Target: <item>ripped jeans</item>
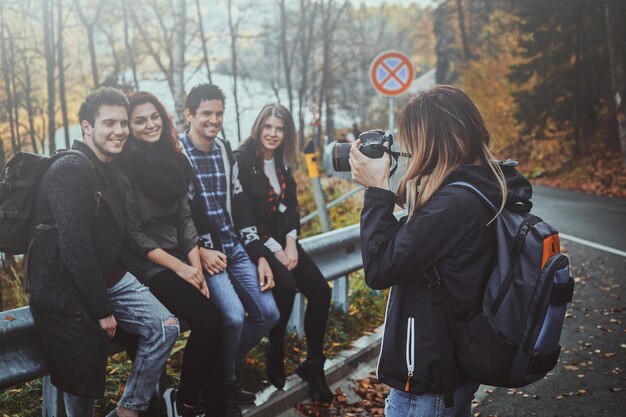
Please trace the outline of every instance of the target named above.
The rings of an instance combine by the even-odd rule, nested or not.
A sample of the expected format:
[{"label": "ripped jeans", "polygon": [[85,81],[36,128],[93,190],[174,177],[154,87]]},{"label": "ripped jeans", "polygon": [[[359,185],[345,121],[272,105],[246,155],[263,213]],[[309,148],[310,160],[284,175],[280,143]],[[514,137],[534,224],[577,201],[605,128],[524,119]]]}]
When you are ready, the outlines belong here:
[{"label": "ripped jeans", "polygon": [[[178,322],[174,317],[157,299],[154,295],[131,274],[127,272],[121,280],[108,290],[109,295],[113,305],[114,316],[119,326],[129,333],[139,336],[136,356],[119,405],[132,410],[147,410],[152,395],[157,391],[158,382],[172,347],[179,334],[179,327]],[[165,324],[166,320],[174,318],[174,324]]]}]

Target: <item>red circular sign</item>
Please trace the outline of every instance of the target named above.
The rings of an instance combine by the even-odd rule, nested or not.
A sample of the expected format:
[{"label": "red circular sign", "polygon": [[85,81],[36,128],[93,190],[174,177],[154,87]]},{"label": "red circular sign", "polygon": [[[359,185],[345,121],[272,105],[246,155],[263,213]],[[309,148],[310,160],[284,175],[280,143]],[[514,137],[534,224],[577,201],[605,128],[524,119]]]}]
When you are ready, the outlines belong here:
[{"label": "red circular sign", "polygon": [[415,72],[408,56],[400,52],[394,51],[387,51],[377,56],[372,63],[370,69],[370,80],[375,89],[382,94],[388,96],[397,96],[403,94],[410,88],[415,76]]}]

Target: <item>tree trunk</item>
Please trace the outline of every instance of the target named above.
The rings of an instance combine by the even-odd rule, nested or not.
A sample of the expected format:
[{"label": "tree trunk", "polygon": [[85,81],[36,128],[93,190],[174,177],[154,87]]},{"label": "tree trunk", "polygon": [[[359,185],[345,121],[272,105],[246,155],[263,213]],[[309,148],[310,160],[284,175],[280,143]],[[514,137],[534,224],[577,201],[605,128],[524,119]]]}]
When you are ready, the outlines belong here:
[{"label": "tree trunk", "polygon": [[464,10],[463,9],[462,0],[456,0],[457,10],[459,25],[461,36],[462,44],[463,48],[464,58],[466,61],[470,59],[470,51],[465,22]]},{"label": "tree trunk", "polygon": [[97,59],[96,54],[95,47],[94,34],[94,30],[93,26],[88,26],[90,27],[86,27],[88,42],[88,46],[90,58],[91,66],[92,78],[94,86],[94,90],[100,86],[99,80]]},{"label": "tree trunk", "polygon": [[317,15],[317,3],[312,4],[309,0],[300,0],[300,15],[299,30],[301,31],[300,40],[300,67],[299,72],[301,76],[298,91],[298,103],[299,105],[298,114],[300,145],[304,146],[305,128],[305,114],[307,106],[309,85],[309,70],[314,37],[313,36],[314,25]]},{"label": "tree trunk", "polygon": [[126,50],[133,77],[134,86],[136,90],[139,90],[139,85],[137,73],[137,67],[133,50],[130,39],[129,33],[129,29],[127,5],[127,0],[120,0],[122,9],[123,16],[124,38]]},{"label": "tree trunk", "polygon": [[94,33],[97,21],[99,20],[104,4],[104,0],[99,0],[96,10],[91,21],[88,20],[83,12],[81,5],[80,0],[74,0],[74,4],[79,18],[87,33],[89,51],[94,88],[98,88],[100,86],[98,70],[97,57],[95,49],[95,44]]},{"label": "tree trunk", "polygon": [[626,8],[617,0],[608,0],[605,5],[606,18],[607,24],[607,35],[611,75],[613,97],[615,104],[615,114],[617,119],[619,139],[623,158],[623,166],[626,166],[626,68],[623,44],[624,35],[623,30],[623,25]]},{"label": "tree trunk", "polygon": [[237,87],[238,80],[237,55],[237,47],[238,27],[239,21],[236,23],[233,22],[232,6],[232,0],[228,0],[227,4],[228,10],[228,23],[231,40],[231,59],[233,83],[233,91],[235,106],[237,128],[238,142],[241,142],[241,133],[240,118]]},{"label": "tree trunk", "polygon": [[203,23],[203,17],[201,11],[200,2],[199,0],[195,0],[198,22],[200,33],[200,39],[202,47],[203,55],[203,62],[205,66],[207,72],[207,76],[210,84],[212,84],[212,71],[211,71],[209,58],[207,46],[208,41],[207,41]]},{"label": "tree trunk", "polygon": [[186,13],[186,0],[177,0],[174,12],[175,27],[175,36],[173,48],[173,79],[176,125],[180,131],[184,130],[184,122],[183,113],[185,98],[184,82],[185,54],[185,35]]},{"label": "tree trunk", "polygon": [[56,124],[55,120],[55,58],[53,48],[54,43],[53,29],[54,25],[51,7],[50,0],[41,0],[42,4],[44,39],[44,52],[46,63],[47,85],[48,100],[47,101],[47,113],[48,119],[47,121],[48,129],[49,153],[52,154],[56,150],[55,137]]},{"label": "tree trunk", "polygon": [[6,162],[6,154],[4,148],[4,143],[0,134],[0,172],[3,170]]},{"label": "tree trunk", "polygon": [[66,95],[65,79],[64,56],[64,48],[63,31],[64,27],[63,20],[63,0],[58,0],[57,29],[57,49],[58,55],[57,62],[58,66],[59,88],[59,101],[60,99],[62,118],[64,131],[65,145],[66,149],[70,148],[69,124],[68,117]]},{"label": "tree trunk", "polygon": [[37,154],[38,152],[36,133],[34,119],[34,111],[32,99],[32,78],[29,65],[27,61],[25,56],[23,56],[23,61],[24,87],[24,91],[26,103],[28,118],[29,128],[29,132],[31,143],[32,151]]},{"label": "tree trunk", "polygon": [[286,13],[285,0],[281,0],[279,5],[280,11],[280,47],[284,73],[287,92],[288,93],[289,107],[290,112],[293,113],[293,96],[291,74],[291,59],[288,46],[287,39],[288,21]]},{"label": "tree trunk", "polygon": [[15,66],[16,59],[15,48],[15,40],[13,36],[9,37],[10,54],[9,61],[11,64],[9,74],[10,74],[11,82],[12,95],[13,101],[12,106],[14,114],[15,126],[15,137],[17,146],[17,150],[20,151],[22,146],[21,135],[20,131],[19,108],[20,107],[19,98],[17,91],[16,81]]},{"label": "tree trunk", "polygon": [[[6,103],[6,111],[9,118],[9,122],[12,150],[13,156],[18,150],[17,141],[16,141],[14,113],[13,111],[14,103],[11,82],[11,71],[9,65],[9,58],[7,54],[7,50],[6,45],[12,35],[4,23],[4,14],[2,14],[2,25],[0,28],[0,40],[2,40],[0,50],[2,62],[2,71],[5,85]],[[6,29],[6,36],[5,33],[5,27]]]}]

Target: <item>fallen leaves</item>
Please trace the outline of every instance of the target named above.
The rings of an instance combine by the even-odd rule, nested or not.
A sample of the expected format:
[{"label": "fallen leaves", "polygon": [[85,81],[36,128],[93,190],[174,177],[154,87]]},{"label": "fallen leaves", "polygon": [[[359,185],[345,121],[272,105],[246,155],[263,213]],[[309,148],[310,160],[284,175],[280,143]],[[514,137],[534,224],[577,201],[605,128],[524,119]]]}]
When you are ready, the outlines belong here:
[{"label": "fallen leaves", "polygon": [[355,381],[355,385],[352,390],[363,399],[353,403],[348,403],[347,397],[340,388],[336,388],[334,401],[330,404],[312,403],[297,403],[295,407],[297,410],[306,416],[317,417],[340,417],[365,416],[380,417],[384,416],[384,400],[389,392],[389,388],[377,381],[375,377],[372,376]]}]

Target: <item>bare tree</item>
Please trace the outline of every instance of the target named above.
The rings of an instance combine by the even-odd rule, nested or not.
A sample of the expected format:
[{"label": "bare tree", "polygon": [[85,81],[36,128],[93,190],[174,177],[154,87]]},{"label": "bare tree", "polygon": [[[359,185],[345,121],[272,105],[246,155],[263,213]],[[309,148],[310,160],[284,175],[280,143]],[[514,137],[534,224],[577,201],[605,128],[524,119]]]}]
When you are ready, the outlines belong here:
[{"label": "bare tree", "polygon": [[96,88],[100,86],[97,60],[95,48],[95,37],[94,39],[96,25],[101,14],[106,0],[98,0],[95,10],[91,19],[87,18],[81,5],[81,0],[74,0],[74,4],[79,18],[86,31],[88,40],[88,46],[89,50],[94,88]]},{"label": "bare tree", "polygon": [[137,67],[135,55],[130,39],[130,34],[128,10],[128,2],[125,0],[120,0],[121,4],[122,13],[123,19],[123,25],[124,39],[126,51],[128,55],[128,61],[132,71],[134,86],[136,90],[139,90],[139,85],[137,73]]},{"label": "bare tree", "polygon": [[28,118],[29,134],[31,142],[31,146],[34,153],[38,153],[37,138],[34,117],[35,113],[32,96],[33,94],[32,68],[34,67],[32,60],[28,59],[26,54],[23,54],[22,59],[22,70],[21,72],[23,76],[21,83],[22,89],[24,92],[24,96]]},{"label": "bare tree", "polygon": [[465,17],[463,5],[461,0],[456,0],[456,4],[459,26],[462,43],[464,58],[466,61],[470,59],[470,52],[468,38],[465,21]]},{"label": "bare tree", "polygon": [[56,61],[54,51],[55,40],[54,37],[54,21],[52,11],[52,0],[41,0],[43,16],[44,57],[46,62],[47,94],[48,99],[47,104],[47,117],[49,148],[50,155],[56,150],[55,137],[55,131],[56,127],[55,118],[56,113],[55,108],[55,71]]},{"label": "bare tree", "polygon": [[[320,0],[320,9],[322,20],[322,45],[323,49],[322,76],[319,93],[319,100],[320,112],[323,104],[326,112],[325,120],[326,126],[326,134],[330,137],[334,136],[334,122],[332,98],[333,78],[332,66],[333,56],[333,42],[335,33],[342,14],[349,3],[346,2],[339,8],[333,0]],[[316,140],[316,146],[320,146],[321,142],[321,129],[319,129]]]},{"label": "bare tree", "polygon": [[237,42],[239,27],[242,18],[238,18],[235,22],[233,19],[233,0],[227,0],[228,16],[228,24],[231,43],[231,69],[233,80],[233,91],[235,106],[238,142],[241,142],[241,134],[240,117],[238,97],[238,73]]},{"label": "bare tree", "polygon": [[64,0],[58,0],[57,13],[57,45],[56,43],[58,58],[57,57],[59,85],[59,101],[60,99],[62,118],[64,131],[65,147],[69,149],[70,147],[69,125],[68,116],[66,95],[65,78],[64,55],[64,41],[63,36],[64,26],[63,6]]},{"label": "bare tree", "polygon": [[613,95],[615,106],[615,114],[617,119],[619,140],[623,157],[623,166],[626,166],[626,74],[624,50],[623,43],[620,47],[620,41],[623,41],[624,37],[623,20],[626,15],[626,8],[619,0],[608,0],[605,4],[605,9],[607,25],[607,36],[611,71],[611,76]]},{"label": "bare tree", "polygon": [[184,81],[185,56],[186,12],[186,0],[177,0],[174,10],[175,30],[175,36],[173,50],[173,92],[175,104],[176,122],[178,129],[182,131],[184,127],[183,111],[185,98]]},{"label": "bare tree", "polygon": [[200,0],[195,0],[196,9],[197,13],[198,24],[200,35],[200,40],[202,48],[203,56],[203,62],[205,66],[207,73],[208,80],[212,85],[212,74],[208,52],[207,47],[208,40],[205,33],[203,22],[203,18],[200,5]]},{"label": "bare tree", "polygon": [[0,47],[2,63],[2,72],[4,81],[6,98],[6,109],[9,120],[11,142],[13,154],[17,153],[19,149],[16,132],[19,128],[15,119],[14,107],[16,107],[15,103],[15,94],[12,71],[11,63],[13,62],[13,58],[9,54],[11,48],[7,48],[7,44],[13,44],[12,34],[6,24],[4,13],[2,13],[0,39],[2,42]]},{"label": "bare tree", "polygon": [[287,93],[289,102],[289,109],[293,114],[293,91],[291,78],[293,55],[289,50],[289,46],[287,36],[289,26],[288,21],[285,0],[280,0],[278,4],[279,8],[280,21],[280,49]]},{"label": "bare tree", "polygon": [[307,0],[300,0],[299,23],[299,29],[301,32],[299,36],[299,49],[300,53],[299,60],[299,68],[300,80],[298,90],[298,100],[299,106],[298,110],[299,134],[303,145],[305,122],[304,117],[308,100],[309,82],[309,70],[311,67],[311,55],[315,38],[314,35],[315,23],[318,13],[317,3]]}]

